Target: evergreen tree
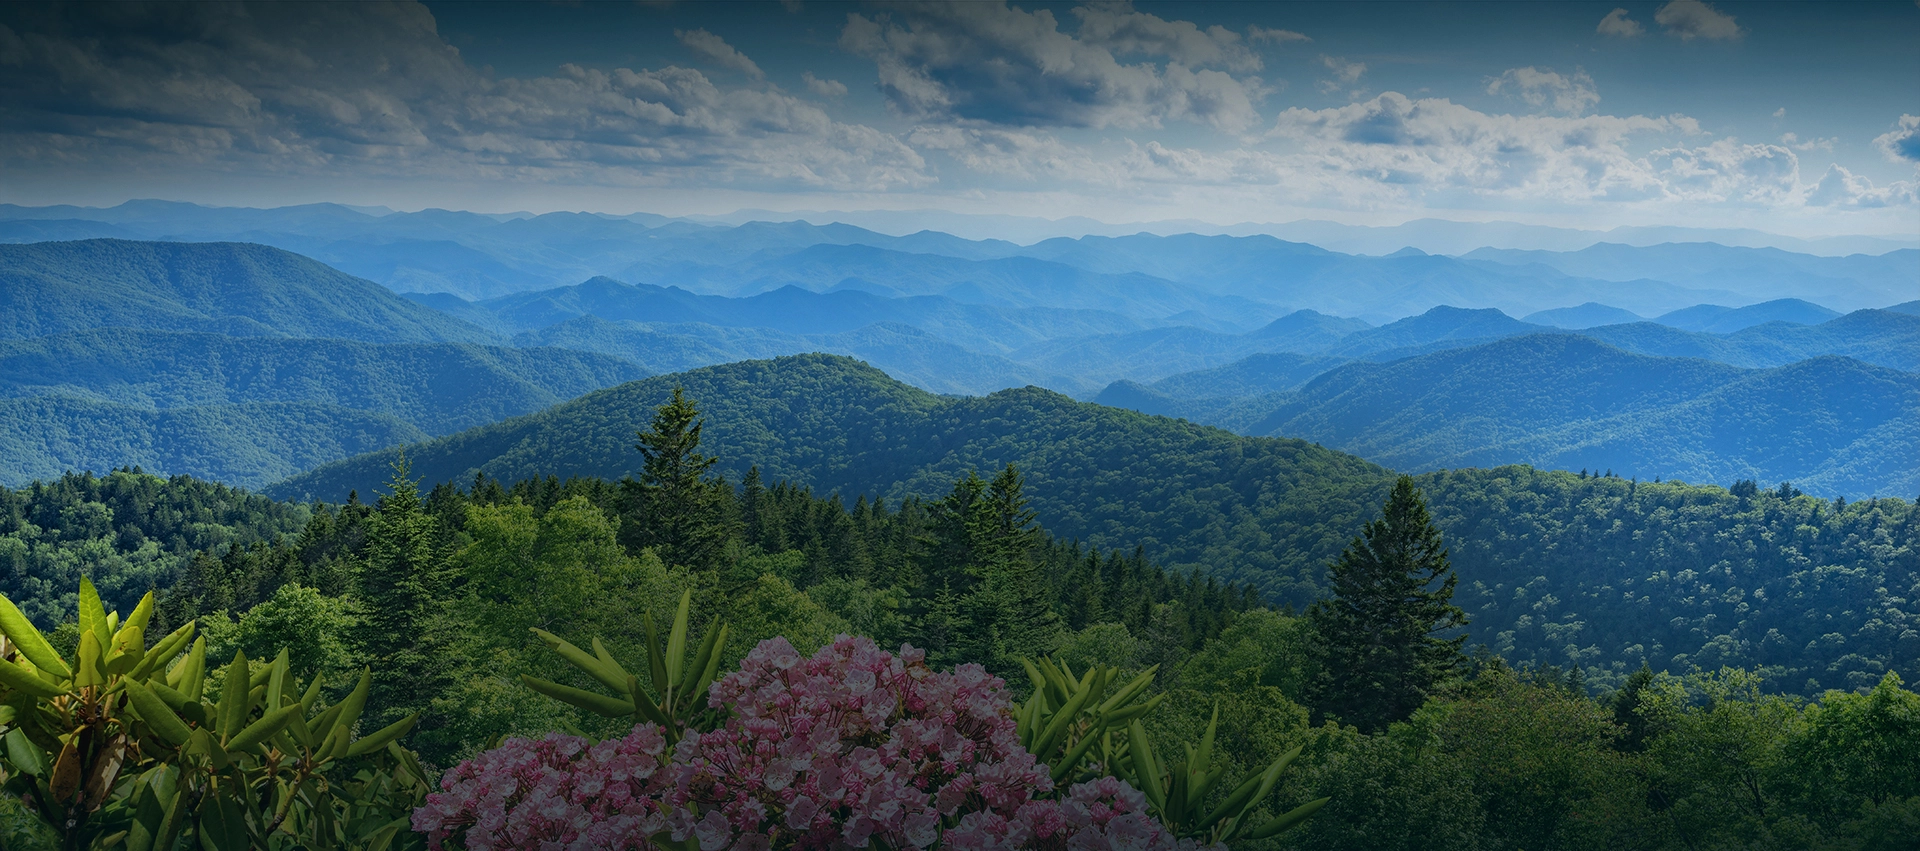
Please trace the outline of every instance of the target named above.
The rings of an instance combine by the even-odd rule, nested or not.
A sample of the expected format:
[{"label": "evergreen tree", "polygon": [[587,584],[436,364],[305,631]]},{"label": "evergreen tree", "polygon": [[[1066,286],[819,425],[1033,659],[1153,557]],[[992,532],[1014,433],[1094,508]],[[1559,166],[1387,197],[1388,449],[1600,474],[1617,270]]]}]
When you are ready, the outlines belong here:
[{"label": "evergreen tree", "polygon": [[657,409],[649,431],[639,432],[636,446],[645,461],[640,478],[621,483],[627,508],[622,526],[622,543],[634,550],[651,547],[664,562],[699,569],[715,567],[731,534],[728,509],[731,490],[711,474],[717,458],[699,453],[702,424],[696,405],[676,387],[669,402]]},{"label": "evergreen tree", "polygon": [[968,573],[976,580],[974,589],[964,602],[965,613],[975,626],[973,659],[1001,672],[1016,670],[1018,657],[1035,657],[1052,651],[1059,642],[1062,622],[1053,607],[1054,596],[1033,557],[1039,538],[1034,512],[1028,506],[1023,493],[1023,477],[1011,463],[969,505],[964,524],[968,555]]},{"label": "evergreen tree", "polygon": [[[355,644],[361,661],[373,670],[366,729],[377,729],[409,712],[423,711],[455,681],[454,633],[444,610],[449,594],[448,554],[440,547],[438,523],[426,511],[404,455],[394,466],[388,494],[379,500],[369,520],[364,555],[359,566],[355,591],[363,609]],[[423,718],[420,730],[433,727],[433,719]]]},{"label": "evergreen tree", "polygon": [[1408,717],[1440,683],[1457,674],[1465,660],[1460,648],[1466,637],[1442,638],[1435,634],[1466,625],[1465,613],[1451,603],[1456,581],[1440,534],[1410,476],[1400,476],[1380,518],[1368,524],[1330,568],[1333,597],[1314,603],[1308,614],[1319,636],[1322,672],[1317,694],[1319,711],[1371,732]]}]

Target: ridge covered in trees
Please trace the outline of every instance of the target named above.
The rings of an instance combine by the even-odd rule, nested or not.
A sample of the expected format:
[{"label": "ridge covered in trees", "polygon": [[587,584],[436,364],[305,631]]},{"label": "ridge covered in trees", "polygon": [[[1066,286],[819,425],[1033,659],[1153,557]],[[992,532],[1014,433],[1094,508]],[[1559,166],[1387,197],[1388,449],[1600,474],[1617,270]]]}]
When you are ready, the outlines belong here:
[{"label": "ridge covered in trees", "polygon": [[[427,481],[468,481],[477,471],[507,481],[543,475],[618,478],[640,467],[629,437],[677,385],[704,405],[705,439],[720,474],[738,483],[755,464],[766,480],[785,480],[820,492],[937,499],[966,471],[1019,466],[1039,522],[1052,532],[1103,549],[1132,550],[1181,573],[1201,568],[1219,579],[1251,586],[1273,604],[1302,608],[1327,594],[1325,568],[1393,486],[1389,472],[1348,455],[1294,440],[1249,438],[1202,426],[1081,403],[1035,388],[964,399],[935,398],[846,359],[814,355],[720,366],[608,388],[551,410],[409,447],[408,458]],[[1462,541],[1451,554],[1461,580],[1456,602],[1472,616],[1471,643],[1494,647],[1513,661],[1580,669],[1596,683],[1616,683],[1643,664],[1676,672],[1722,664],[1766,670],[1771,688],[1813,696],[1830,687],[1857,687],[1891,669],[1919,677],[1920,593],[1920,519],[1907,498],[1821,500],[1788,488],[1637,481],[1605,470],[1570,472],[1498,466],[1417,475],[1441,531]],[[340,498],[354,488],[370,493],[396,455],[386,451],[322,468],[269,489],[278,496]]]},{"label": "ridge covered in trees", "polygon": [[[1260,819],[1306,800],[1331,798],[1301,829],[1237,848],[1425,849],[1790,847],[1840,851],[1899,848],[1920,808],[1920,778],[1910,768],[1920,733],[1920,701],[1895,674],[1808,700],[1769,693],[1764,674],[1729,667],[1678,675],[1640,670],[1597,697],[1581,671],[1460,652],[1462,612],[1446,602],[1462,588],[1453,556],[1483,548],[1482,532],[1444,533],[1445,511],[1427,512],[1421,486],[1403,476],[1351,527],[1329,602],[1305,617],[1267,607],[1250,590],[1197,573],[1168,572],[1136,551],[1097,550],[1041,531],[1028,494],[1038,489],[1015,465],[950,479],[944,496],[890,501],[820,497],[798,483],[765,482],[755,466],[735,485],[710,473],[726,460],[705,454],[709,426],[684,392],[672,395],[631,438],[640,473],[620,481],[545,476],[508,483],[485,476],[420,492],[406,460],[395,466],[375,501],[298,507],[182,479],[164,481],[129,470],[103,480],[80,477],[4,496],[21,531],[79,548],[110,548],[143,527],[182,535],[231,529],[174,566],[152,615],[155,632],[197,618],[212,654],[263,657],[286,647],[287,670],[343,690],[366,664],[376,669],[365,710],[370,725],[418,716],[405,740],[434,772],[511,734],[537,736],[558,728],[618,737],[621,725],[527,691],[515,675],[560,676],[575,688],[595,687],[582,672],[559,667],[533,627],[632,661],[652,639],[633,616],[687,594],[697,623],[723,619],[738,635],[720,651],[729,670],[758,639],[784,635],[805,653],[842,631],[915,642],[943,665],[976,661],[1005,676],[1034,654],[1049,653],[1076,671],[1107,664],[1127,675],[1147,670],[1160,705],[1143,734],[1157,752],[1174,753],[1216,721],[1215,765],[1227,776],[1243,776],[1298,747],[1303,751]],[[1392,672],[1380,654],[1340,650],[1369,644],[1417,660],[1386,701],[1368,683]],[[1734,497],[1772,509],[1824,502],[1742,484]],[[38,610],[54,644],[70,652],[80,630],[51,605]],[[1323,615],[1338,606],[1384,615],[1364,622]],[[1604,489],[1640,487],[1604,475],[1584,480]],[[110,502],[125,511],[117,528],[100,509]],[[273,522],[241,524],[249,510]]]}]

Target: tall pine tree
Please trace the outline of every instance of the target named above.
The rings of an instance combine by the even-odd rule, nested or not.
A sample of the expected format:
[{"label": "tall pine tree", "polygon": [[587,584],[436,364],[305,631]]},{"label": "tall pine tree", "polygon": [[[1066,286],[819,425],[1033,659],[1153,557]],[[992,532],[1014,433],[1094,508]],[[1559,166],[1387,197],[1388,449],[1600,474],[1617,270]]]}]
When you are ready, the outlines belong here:
[{"label": "tall pine tree", "polygon": [[963,612],[975,628],[975,658],[1001,674],[1017,670],[1017,658],[1039,656],[1052,651],[1060,640],[1061,622],[1053,607],[1054,594],[1033,557],[1040,538],[1034,515],[1024,496],[1024,478],[1010,463],[968,505],[963,527],[967,545],[967,572],[974,580],[973,590],[963,602]]},{"label": "tall pine tree", "polygon": [[[434,698],[445,692],[455,676],[454,635],[445,607],[450,594],[449,555],[441,545],[438,524],[426,511],[404,455],[393,467],[388,494],[380,498],[369,520],[363,559],[359,562],[355,586],[362,610],[355,643],[361,660],[372,669],[367,729],[375,729],[412,711],[427,712]],[[434,719],[424,718],[418,729],[431,729]]]},{"label": "tall pine tree", "polygon": [[1368,524],[1331,567],[1333,597],[1314,603],[1308,614],[1320,640],[1322,672],[1316,695],[1319,711],[1370,732],[1411,716],[1438,684],[1456,675],[1465,661],[1460,649],[1466,636],[1443,638],[1438,634],[1466,625],[1465,612],[1450,603],[1456,583],[1441,536],[1411,478],[1402,475],[1396,483],[1380,518]]},{"label": "tall pine tree", "polygon": [[636,447],[645,459],[640,478],[623,481],[622,488],[626,509],[621,531],[622,543],[634,550],[651,547],[665,563],[707,570],[717,565],[731,534],[730,499],[733,492],[711,472],[717,459],[698,452],[703,424],[695,404],[676,386],[669,402],[657,409],[648,431],[639,432]]}]

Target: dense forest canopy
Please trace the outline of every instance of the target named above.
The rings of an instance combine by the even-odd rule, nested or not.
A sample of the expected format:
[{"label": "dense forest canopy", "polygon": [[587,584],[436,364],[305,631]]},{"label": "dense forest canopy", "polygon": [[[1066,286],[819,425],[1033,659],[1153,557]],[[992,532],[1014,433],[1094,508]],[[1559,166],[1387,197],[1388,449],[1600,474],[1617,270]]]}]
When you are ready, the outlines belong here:
[{"label": "dense forest canopy", "polygon": [[[1018,681],[1019,657],[1048,652],[1078,671],[1089,665],[1155,668],[1154,693],[1165,696],[1146,733],[1155,748],[1174,754],[1218,717],[1220,771],[1240,777],[1299,745],[1305,751],[1260,817],[1330,795],[1327,808],[1291,833],[1234,848],[1381,849],[1819,847],[1823,851],[1890,851],[1908,836],[1920,795],[1920,699],[1866,655],[1901,609],[1875,611],[1833,647],[1853,654],[1807,659],[1828,647],[1756,668],[1708,667],[1729,660],[1675,658],[1672,673],[1640,672],[1598,683],[1605,666],[1558,666],[1531,633],[1502,634],[1497,651],[1460,655],[1466,635],[1446,626],[1463,615],[1474,629],[1502,624],[1507,600],[1553,641],[1576,642],[1584,625],[1560,615],[1574,603],[1606,603],[1560,591],[1537,576],[1525,583],[1475,573],[1491,563],[1521,577],[1564,542],[1593,557],[1580,570],[1608,570],[1600,553],[1647,541],[1642,564],[1680,558],[1671,576],[1625,576],[1617,586],[1663,592],[1672,583],[1693,595],[1723,572],[1745,583],[1770,570],[1880,551],[1889,572],[1912,578],[1912,506],[1896,499],[1841,505],[1742,482],[1732,490],[1508,469],[1368,484],[1370,498],[1385,501],[1386,520],[1328,529],[1344,540],[1345,560],[1410,552],[1412,588],[1441,588],[1429,625],[1403,636],[1426,644],[1422,684],[1363,709],[1345,698],[1366,676],[1330,676],[1343,657],[1326,650],[1335,626],[1265,605],[1254,588],[1209,573],[1170,570],[1136,549],[1100,549],[1055,536],[1036,522],[1039,486],[1014,465],[948,477],[938,497],[821,496],[802,484],[765,480],[754,466],[736,483],[710,475],[729,464],[701,442],[712,422],[683,395],[658,413],[631,450],[641,470],[623,479],[530,477],[509,484],[485,475],[418,491],[406,459],[371,494],[339,505],[284,503],[179,477],[170,481],[128,470],[105,477],[73,476],[0,496],[10,513],[3,545],[32,558],[13,560],[5,591],[69,647],[77,636],[67,581],[83,571],[100,583],[110,605],[159,586],[158,629],[197,619],[213,653],[266,656],[283,647],[299,675],[350,682],[359,665],[375,671],[367,707],[369,725],[419,713],[408,740],[430,767],[446,767],[509,734],[540,735],[557,727],[614,736],[620,726],[527,691],[522,672],[593,688],[527,631],[537,626],[573,640],[604,639],[610,653],[632,660],[643,639],[634,615],[688,591],[698,620],[724,617],[740,640],[724,648],[732,667],[762,637],[786,636],[805,651],[844,631],[913,643],[943,664],[979,662]],[[1731,563],[1726,553],[1700,547],[1734,518],[1761,531],[1789,528],[1809,555],[1782,563]],[[1860,569],[1818,571],[1744,594],[1689,624],[1759,615],[1761,597],[1789,598],[1821,575]],[[1808,670],[1842,688],[1801,698],[1771,693]],[[1838,600],[1792,598],[1798,614],[1833,611]],[[1384,575],[1334,586],[1336,599],[1364,593]],[[1355,510],[1362,522],[1382,515],[1379,502]]]},{"label": "dense forest canopy", "polygon": [[[1274,605],[1304,606],[1326,593],[1325,568],[1388,491],[1387,470],[1301,441],[1247,438],[1196,425],[1080,403],[1036,388],[957,400],[930,396],[842,358],[806,356],[717,367],[610,388],[542,413],[411,447],[407,457],[428,481],[468,481],[478,471],[507,482],[547,474],[617,478],[639,467],[627,436],[679,385],[704,406],[707,444],[734,483],[756,464],[768,480],[787,480],[816,490],[897,500],[940,497],[963,472],[1017,464],[1026,474],[1033,507],[1047,530],[1103,549],[1133,549],[1180,572],[1199,568],[1224,581],[1248,584]],[[1597,683],[1616,683],[1644,662],[1664,671],[1716,666],[1765,667],[1771,688],[1812,695],[1893,669],[1920,676],[1910,643],[1920,636],[1915,504],[1903,498],[1826,501],[1785,489],[1635,481],[1599,469],[1575,472],[1498,467],[1437,472],[1417,477],[1452,548],[1474,641],[1498,648],[1512,660],[1580,669]],[[323,468],[273,488],[272,494],[342,497],[347,489],[371,492],[391,452]]]}]

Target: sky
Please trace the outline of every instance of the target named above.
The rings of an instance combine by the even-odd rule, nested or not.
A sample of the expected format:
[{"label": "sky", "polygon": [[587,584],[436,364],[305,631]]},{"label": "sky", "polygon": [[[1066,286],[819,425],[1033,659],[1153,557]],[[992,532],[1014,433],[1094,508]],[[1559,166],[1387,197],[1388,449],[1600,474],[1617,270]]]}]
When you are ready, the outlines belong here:
[{"label": "sky", "polygon": [[1422,217],[1599,228],[1627,225],[1746,227],[1793,235],[1920,234],[1920,3],[1547,2],[1453,3],[801,3],[550,3],[0,4],[0,203],[109,205],[137,197],[256,207],[327,201],[394,208],[719,214],[734,210],[935,210],[1123,222],[1194,219],[1221,224],[1319,219],[1384,226]]}]

